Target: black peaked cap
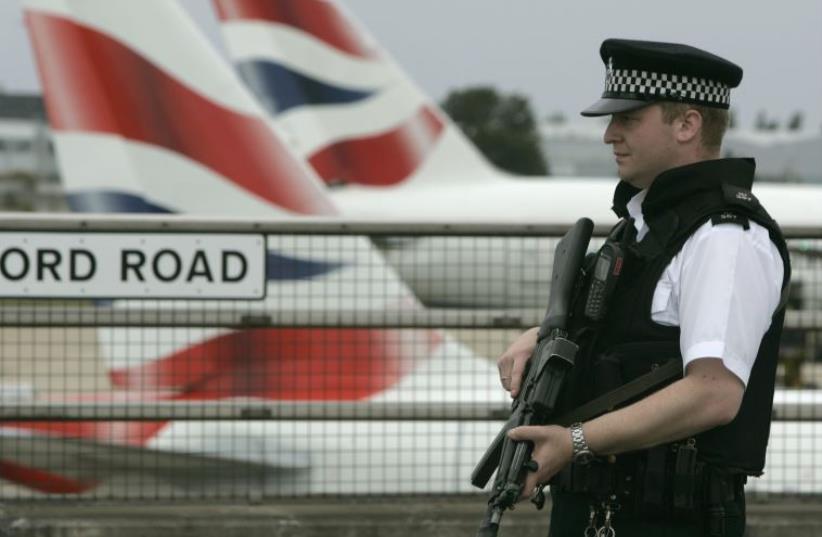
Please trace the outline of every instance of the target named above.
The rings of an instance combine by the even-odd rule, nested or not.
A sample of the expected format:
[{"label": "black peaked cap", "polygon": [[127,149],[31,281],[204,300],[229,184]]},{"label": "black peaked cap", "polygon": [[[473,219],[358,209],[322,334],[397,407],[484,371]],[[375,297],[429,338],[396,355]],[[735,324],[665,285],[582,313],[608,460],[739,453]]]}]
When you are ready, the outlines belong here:
[{"label": "black peaked cap", "polygon": [[725,59],[703,50],[683,44],[621,39],[607,39],[601,44],[600,55],[607,69],[605,91],[599,101],[581,113],[586,116],[604,115],[639,108],[653,102],[665,101],[682,102],[727,109],[730,103],[730,88],[738,87],[743,75],[741,67]]}]

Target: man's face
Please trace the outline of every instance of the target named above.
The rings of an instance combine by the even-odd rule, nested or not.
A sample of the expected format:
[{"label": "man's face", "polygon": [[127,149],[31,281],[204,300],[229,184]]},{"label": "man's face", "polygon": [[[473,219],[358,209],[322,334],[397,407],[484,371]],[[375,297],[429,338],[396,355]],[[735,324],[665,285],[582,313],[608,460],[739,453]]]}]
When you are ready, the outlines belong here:
[{"label": "man's face", "polygon": [[636,188],[647,188],[660,173],[675,166],[677,161],[678,149],[674,135],[674,121],[671,125],[664,122],[661,106],[654,104],[635,110],[613,114],[604,136],[604,143],[611,144],[618,168],[618,176]]}]

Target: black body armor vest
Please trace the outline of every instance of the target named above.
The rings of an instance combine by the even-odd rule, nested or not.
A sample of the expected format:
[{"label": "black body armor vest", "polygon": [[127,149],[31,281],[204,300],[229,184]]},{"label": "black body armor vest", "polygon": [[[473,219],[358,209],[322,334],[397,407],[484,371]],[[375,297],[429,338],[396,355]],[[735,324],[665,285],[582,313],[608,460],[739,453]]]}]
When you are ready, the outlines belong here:
[{"label": "black body armor vest", "polygon": [[[563,407],[574,408],[639,376],[670,359],[681,360],[679,327],[663,326],[651,320],[653,294],[662,273],[690,236],[704,223],[739,225],[747,227],[750,220],[766,227],[784,262],[783,297],[790,277],[790,264],[785,242],[777,225],[750,192],[755,165],[752,159],[724,159],[702,162],[669,170],[659,175],[651,186],[643,203],[643,215],[649,230],[641,242],[635,242],[633,222],[628,218],[626,203],[639,191],[626,183],[619,183],[614,196],[614,210],[623,219],[610,239],[622,240],[625,253],[625,262],[605,318],[595,329],[579,327],[576,335],[584,345],[563,396]],[[760,475],[763,469],[770,424],[779,343],[785,310],[780,306],[761,342],[738,415],[732,422],[695,436],[699,459],[714,466],[751,475]]]}]

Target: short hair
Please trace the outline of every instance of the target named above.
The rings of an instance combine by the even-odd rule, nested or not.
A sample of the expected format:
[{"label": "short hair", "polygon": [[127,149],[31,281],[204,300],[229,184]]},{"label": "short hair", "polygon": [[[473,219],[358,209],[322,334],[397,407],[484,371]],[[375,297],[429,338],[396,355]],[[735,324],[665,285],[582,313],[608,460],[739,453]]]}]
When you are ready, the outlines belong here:
[{"label": "short hair", "polygon": [[719,108],[691,104],[666,101],[660,102],[663,115],[663,120],[668,124],[672,123],[675,119],[684,115],[687,110],[693,109],[700,113],[702,117],[701,143],[707,149],[718,151],[721,147],[722,141],[729,124],[729,120],[730,116],[728,110]]}]

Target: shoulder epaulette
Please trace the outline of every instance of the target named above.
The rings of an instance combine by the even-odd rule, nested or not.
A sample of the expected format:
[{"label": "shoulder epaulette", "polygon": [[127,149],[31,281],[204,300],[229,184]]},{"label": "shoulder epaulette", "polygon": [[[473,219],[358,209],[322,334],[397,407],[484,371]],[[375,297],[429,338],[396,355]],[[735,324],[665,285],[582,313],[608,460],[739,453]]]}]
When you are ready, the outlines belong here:
[{"label": "shoulder epaulette", "polygon": [[723,211],[723,212],[715,214],[710,218],[714,226],[722,224],[734,224],[739,225],[748,231],[749,227],[749,219],[734,212],[728,211]]}]

